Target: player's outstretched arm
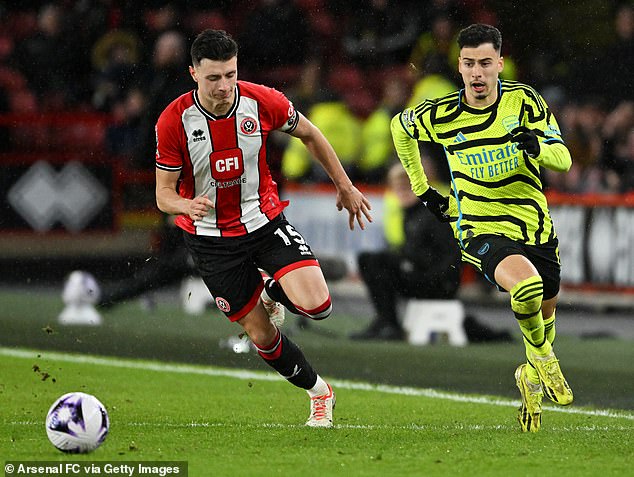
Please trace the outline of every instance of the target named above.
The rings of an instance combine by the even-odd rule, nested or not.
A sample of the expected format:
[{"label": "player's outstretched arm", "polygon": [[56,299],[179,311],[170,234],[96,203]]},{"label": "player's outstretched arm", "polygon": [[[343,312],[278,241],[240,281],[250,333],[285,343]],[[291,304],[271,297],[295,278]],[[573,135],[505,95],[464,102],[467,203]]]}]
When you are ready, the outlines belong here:
[{"label": "player's outstretched arm", "polygon": [[320,163],[334,184],[337,190],[337,196],[336,203],[338,210],[346,209],[349,214],[349,228],[354,231],[355,220],[363,230],[366,226],[365,221],[372,222],[372,217],[370,213],[371,205],[369,201],[352,183],[331,145],[320,130],[301,114],[297,127],[290,133],[301,140],[314,158]]},{"label": "player's outstretched arm", "polygon": [[556,142],[548,143],[540,141],[540,137],[545,136],[542,132],[535,129],[531,129],[525,126],[520,126],[511,131],[512,136],[511,141],[518,144],[518,149],[525,151],[529,156],[541,165],[557,172],[566,172],[570,169],[572,162],[570,153],[566,146],[561,142]]}]

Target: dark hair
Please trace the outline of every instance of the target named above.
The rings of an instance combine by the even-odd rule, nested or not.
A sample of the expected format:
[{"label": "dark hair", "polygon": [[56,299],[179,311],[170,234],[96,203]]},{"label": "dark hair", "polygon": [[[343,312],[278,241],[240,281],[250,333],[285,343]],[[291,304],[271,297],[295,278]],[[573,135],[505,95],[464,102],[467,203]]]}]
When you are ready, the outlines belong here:
[{"label": "dark hair", "polygon": [[475,48],[486,43],[491,43],[496,51],[500,54],[502,45],[502,36],[499,30],[493,26],[485,24],[473,24],[460,31],[457,41],[460,49],[467,47],[471,47]]},{"label": "dark hair", "polygon": [[218,30],[208,29],[203,31],[195,38],[190,51],[193,65],[199,65],[204,58],[216,61],[226,61],[238,55],[238,46],[234,39],[228,33],[223,30]]}]

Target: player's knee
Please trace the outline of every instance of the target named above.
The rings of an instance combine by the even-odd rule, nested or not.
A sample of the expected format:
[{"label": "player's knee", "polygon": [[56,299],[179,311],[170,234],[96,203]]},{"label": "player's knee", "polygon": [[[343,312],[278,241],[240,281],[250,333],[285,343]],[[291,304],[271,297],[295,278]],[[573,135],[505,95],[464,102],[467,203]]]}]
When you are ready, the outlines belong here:
[{"label": "player's knee", "polygon": [[514,286],[510,291],[511,299],[511,307],[515,315],[518,320],[526,319],[531,317],[538,313],[541,309],[543,297],[543,282],[541,277],[537,275],[521,281]]},{"label": "player's knee", "polygon": [[313,320],[321,320],[325,319],[329,317],[332,311],[332,305],[330,295],[328,295],[327,299],[320,305],[316,307],[310,309],[306,309],[298,306],[297,307],[301,314]]}]

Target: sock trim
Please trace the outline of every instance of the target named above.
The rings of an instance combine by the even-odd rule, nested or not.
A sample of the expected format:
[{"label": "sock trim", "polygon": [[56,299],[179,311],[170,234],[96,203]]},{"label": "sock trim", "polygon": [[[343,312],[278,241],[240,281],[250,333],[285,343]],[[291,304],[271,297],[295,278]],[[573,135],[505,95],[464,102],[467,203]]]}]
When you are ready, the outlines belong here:
[{"label": "sock trim", "polygon": [[313,309],[308,310],[301,307],[295,305],[298,310],[305,316],[314,320],[321,320],[326,318],[331,315],[332,309],[332,305],[331,298],[332,297],[328,296],[327,300],[321,305]]},{"label": "sock trim", "polygon": [[254,343],[253,343],[257,350],[260,356],[264,359],[269,361],[278,359],[282,352],[282,335],[279,329],[277,329],[275,338],[273,340],[268,346],[261,347]]}]

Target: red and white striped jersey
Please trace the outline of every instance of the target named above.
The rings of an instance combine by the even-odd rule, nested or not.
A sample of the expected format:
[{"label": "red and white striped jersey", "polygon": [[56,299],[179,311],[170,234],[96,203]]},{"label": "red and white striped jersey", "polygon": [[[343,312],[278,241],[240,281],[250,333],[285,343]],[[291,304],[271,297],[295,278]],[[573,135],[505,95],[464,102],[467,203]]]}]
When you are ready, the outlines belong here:
[{"label": "red and white striped jersey", "polygon": [[234,103],[225,116],[215,116],[203,108],[195,91],[184,94],[175,100],[163,111],[156,125],[157,150],[156,155],[156,167],[162,170],[180,172],[178,191],[181,197],[190,199],[205,194],[216,205],[203,220],[195,221],[184,215],[177,217],[176,224],[189,233],[210,236],[240,236],[258,229],[280,214],[288,203],[280,201],[276,183],[272,179],[267,162],[266,143],[271,131],[278,130],[291,133],[297,125],[299,117],[292,104],[281,92],[264,86],[238,80]]}]

